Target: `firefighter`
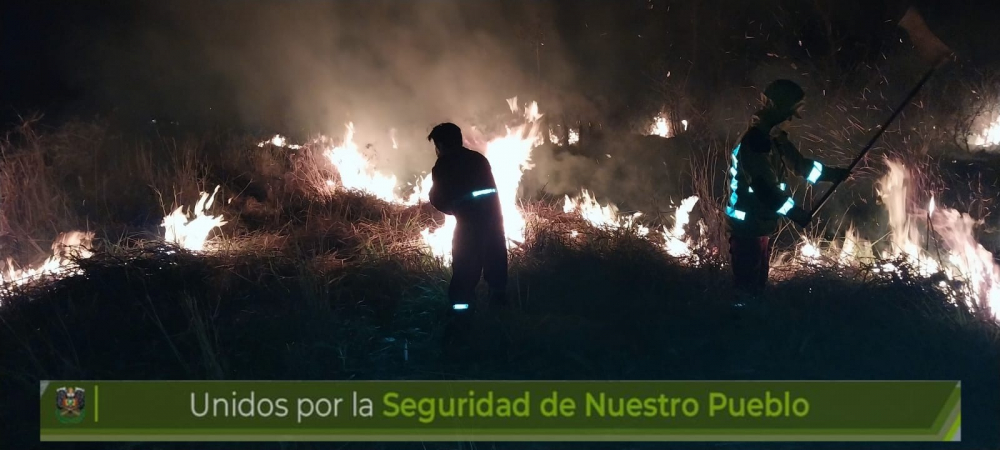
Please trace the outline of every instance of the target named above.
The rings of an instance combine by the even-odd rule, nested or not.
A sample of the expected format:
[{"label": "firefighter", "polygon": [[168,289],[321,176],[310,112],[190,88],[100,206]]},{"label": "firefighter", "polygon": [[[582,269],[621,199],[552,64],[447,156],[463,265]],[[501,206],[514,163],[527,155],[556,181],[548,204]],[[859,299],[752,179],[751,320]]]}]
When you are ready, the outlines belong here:
[{"label": "firefighter", "polygon": [[767,284],[772,244],[771,237],[777,230],[779,218],[784,217],[805,228],[811,220],[811,214],[796,204],[784,181],[789,172],[802,177],[809,183],[842,181],[850,175],[846,168],[826,167],[818,161],[806,158],[790,143],[786,132],[780,127],[794,117],[799,117],[804,103],[804,92],[800,86],[790,80],[775,80],[764,90],[765,107],[754,115],[752,123],[732,152],[729,161],[729,196],[726,200],[725,212],[727,221],[732,269],[737,290],[754,298],[763,291]]},{"label": "firefighter", "polygon": [[449,288],[449,298],[453,312],[469,311],[476,296],[475,290],[482,276],[487,281],[490,292],[490,304],[503,305],[506,299],[507,265],[507,252],[502,213],[496,185],[489,162],[482,154],[464,147],[462,133],[459,127],[452,123],[443,123],[434,127],[427,138],[434,143],[438,158],[432,170],[432,187],[429,193],[429,201],[437,210],[456,217],[457,223],[453,239],[453,273]]}]

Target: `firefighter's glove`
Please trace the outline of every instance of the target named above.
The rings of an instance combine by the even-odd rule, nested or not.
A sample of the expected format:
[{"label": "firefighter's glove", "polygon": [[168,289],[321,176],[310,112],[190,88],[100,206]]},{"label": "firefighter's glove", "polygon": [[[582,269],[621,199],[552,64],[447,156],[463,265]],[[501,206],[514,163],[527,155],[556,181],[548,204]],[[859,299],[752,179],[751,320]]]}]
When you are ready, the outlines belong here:
[{"label": "firefighter's glove", "polygon": [[812,217],[810,213],[801,208],[797,207],[793,207],[788,213],[786,217],[798,225],[802,228],[806,228],[811,221]]}]

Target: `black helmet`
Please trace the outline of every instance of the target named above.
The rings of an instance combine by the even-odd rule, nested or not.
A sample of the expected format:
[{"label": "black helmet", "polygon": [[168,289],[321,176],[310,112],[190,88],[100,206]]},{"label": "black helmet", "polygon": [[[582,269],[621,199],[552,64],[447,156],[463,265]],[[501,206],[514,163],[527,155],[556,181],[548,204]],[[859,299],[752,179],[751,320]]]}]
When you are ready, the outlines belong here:
[{"label": "black helmet", "polygon": [[774,81],[768,85],[764,91],[764,95],[768,98],[775,107],[782,108],[793,109],[798,102],[802,101],[805,95],[803,89],[795,82],[785,79],[780,79]]},{"label": "black helmet", "polygon": [[463,139],[461,129],[453,123],[441,123],[433,128],[428,136],[428,140],[433,142],[440,147],[459,147],[463,145]]}]

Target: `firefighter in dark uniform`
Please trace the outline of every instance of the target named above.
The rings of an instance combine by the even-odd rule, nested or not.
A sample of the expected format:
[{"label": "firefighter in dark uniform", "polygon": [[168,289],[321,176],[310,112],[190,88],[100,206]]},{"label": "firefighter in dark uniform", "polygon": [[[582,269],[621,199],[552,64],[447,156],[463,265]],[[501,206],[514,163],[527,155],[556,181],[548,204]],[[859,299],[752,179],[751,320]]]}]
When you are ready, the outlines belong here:
[{"label": "firefighter in dark uniform", "polygon": [[449,289],[449,297],[453,311],[467,311],[472,305],[476,295],[475,290],[482,276],[487,281],[490,291],[490,302],[495,305],[505,303],[507,276],[507,252],[502,213],[496,185],[489,162],[484,155],[464,147],[461,129],[453,123],[443,123],[434,127],[427,139],[435,144],[438,159],[432,171],[433,184],[429,194],[429,201],[437,210],[456,217],[457,225],[453,239],[453,274]]},{"label": "firefighter in dark uniform", "polygon": [[745,133],[729,157],[729,196],[726,200],[725,211],[729,233],[731,263],[736,287],[740,292],[754,296],[762,292],[767,284],[772,244],[771,237],[777,230],[779,218],[786,217],[804,228],[810,221],[810,213],[798,206],[788,190],[785,179],[789,173],[804,177],[811,185],[820,182],[835,182],[848,178],[849,172],[845,169],[825,166],[818,161],[806,158],[793,146],[780,125],[799,115],[804,102],[804,91],[795,83],[788,80],[776,80],[765,89],[766,104],[764,108],[756,113],[751,127]]}]

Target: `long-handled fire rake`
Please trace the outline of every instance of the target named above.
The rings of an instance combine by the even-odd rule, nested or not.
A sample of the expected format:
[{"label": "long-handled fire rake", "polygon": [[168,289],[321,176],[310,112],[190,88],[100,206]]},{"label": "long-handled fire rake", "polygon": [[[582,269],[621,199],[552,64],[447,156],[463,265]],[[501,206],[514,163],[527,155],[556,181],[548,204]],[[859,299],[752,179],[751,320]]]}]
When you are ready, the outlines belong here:
[{"label": "long-handled fire rake", "polygon": [[[919,82],[910,92],[899,106],[893,112],[887,120],[881,125],[862,150],[854,159],[847,168],[848,172],[853,172],[854,168],[861,162],[874,145],[879,138],[900,113],[910,102],[929,79],[936,70],[936,66],[928,70]],[[810,213],[810,218],[814,217],[819,210],[829,199],[837,188],[845,180],[839,180],[830,187]]]},{"label": "long-handled fire rake", "polygon": [[[934,55],[931,67],[888,118],[878,129],[861,151],[847,168],[849,173],[860,163],[880,137],[932,76],[934,72],[953,56],[950,49],[928,30],[923,20],[917,12],[911,8],[900,22],[900,26],[905,28],[923,55]],[[810,212],[810,218],[814,217],[819,210],[829,199],[837,188],[845,180],[840,180],[833,184],[827,192],[822,196],[817,204]]]}]

